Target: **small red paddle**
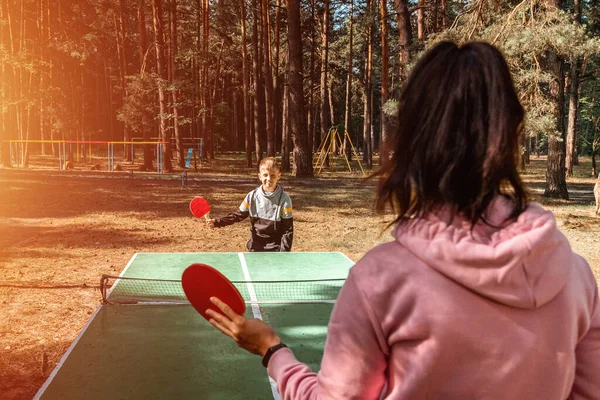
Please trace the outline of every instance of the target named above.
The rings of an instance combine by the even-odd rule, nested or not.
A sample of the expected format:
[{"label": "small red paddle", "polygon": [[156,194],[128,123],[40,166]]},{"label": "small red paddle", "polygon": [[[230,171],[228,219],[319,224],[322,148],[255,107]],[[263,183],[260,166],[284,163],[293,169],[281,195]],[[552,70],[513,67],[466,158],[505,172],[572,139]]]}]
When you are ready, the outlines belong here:
[{"label": "small red paddle", "polygon": [[189,206],[192,213],[195,217],[200,218],[204,216],[208,220],[211,209],[210,205],[207,200],[202,197],[196,197],[192,199]]},{"label": "small red paddle", "polygon": [[182,284],[185,295],[193,306],[205,319],[210,320],[210,317],[206,314],[206,310],[210,309],[223,314],[210,300],[211,297],[217,297],[231,308],[236,313],[242,315],[245,313],[245,302],[241,295],[234,285],[222,274],[212,267],[204,264],[192,264],[186,268],[182,275]]}]

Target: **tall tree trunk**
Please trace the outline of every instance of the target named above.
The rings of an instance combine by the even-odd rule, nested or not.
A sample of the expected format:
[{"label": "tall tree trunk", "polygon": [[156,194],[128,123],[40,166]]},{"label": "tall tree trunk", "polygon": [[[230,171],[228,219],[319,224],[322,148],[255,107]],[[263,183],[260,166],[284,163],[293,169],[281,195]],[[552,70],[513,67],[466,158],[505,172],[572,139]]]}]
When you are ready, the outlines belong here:
[{"label": "tall tree trunk", "polygon": [[168,133],[166,124],[167,102],[165,96],[164,82],[166,81],[165,76],[164,45],[163,39],[162,8],[161,0],[152,0],[153,14],[153,23],[155,38],[155,44],[157,67],[157,73],[159,77],[157,81],[159,97],[160,123],[160,135],[163,143],[162,152],[162,160],[163,172],[171,173],[173,170],[170,157],[170,139]]},{"label": "tall tree trunk", "polygon": [[[52,35],[52,16],[51,5],[50,0],[42,0],[46,2],[46,38],[50,38]],[[47,69],[48,77],[48,82],[47,86],[51,88],[53,81],[54,62],[48,54],[48,65]],[[46,125],[48,129],[48,133],[49,139],[52,139],[52,116],[49,112],[46,121]],[[52,156],[55,152],[55,148],[54,144],[50,144]],[[47,99],[51,104],[52,98],[52,94],[47,94]]]},{"label": "tall tree trunk", "polygon": [[[275,22],[275,42],[274,65],[274,86],[273,90],[276,97],[273,102],[273,119],[275,127],[274,130],[276,139],[279,138],[283,139],[283,135],[279,121],[280,119],[278,111],[280,109],[275,105],[279,102],[282,103],[282,108],[284,102],[283,91],[281,87],[280,59],[281,37],[281,0],[276,0]],[[277,140],[274,142],[277,143]]]},{"label": "tall tree trunk", "polygon": [[240,133],[242,133],[244,129],[243,124],[243,106],[242,99],[239,92],[236,88],[232,87],[230,94],[233,114],[231,131],[232,131],[231,139],[232,141],[231,149],[234,151],[238,151],[241,149],[240,142]]},{"label": "tall tree trunk", "polygon": [[335,122],[335,103],[333,97],[333,79],[331,75],[330,76],[328,80],[328,87],[327,91],[328,93],[329,115],[329,121],[332,126]]},{"label": "tall tree trunk", "polygon": [[521,134],[518,139],[519,151],[519,167],[521,171],[525,171],[526,169],[526,159],[525,154],[526,142],[526,138],[524,134]]},{"label": "tall tree trunk", "polygon": [[[147,46],[146,24],[145,19],[145,0],[138,0],[138,14],[139,46],[140,70],[140,76],[143,77],[145,73],[145,69]],[[144,170],[149,171],[153,169],[152,145],[148,144],[143,144],[143,151],[144,156],[143,167]],[[151,130],[146,125],[146,121],[142,120],[140,126],[142,137],[144,142],[149,142],[151,139]]]},{"label": "tall tree trunk", "polygon": [[566,176],[573,176],[573,169],[574,161],[577,155],[576,141],[579,97],[579,82],[580,60],[581,59],[577,58],[572,62],[570,70],[569,89],[569,99],[568,122],[566,142]]},{"label": "tall tree trunk", "polygon": [[[19,128],[19,138],[26,141],[25,132],[25,101],[24,95],[25,91],[24,74],[24,67],[19,65],[17,85],[19,92],[18,94],[19,104],[17,108],[19,114],[18,118]],[[24,45],[25,33],[25,1],[18,2],[20,5],[19,31],[18,44],[19,42],[17,53],[24,53],[26,50]],[[21,159],[24,165],[26,142],[21,148],[22,154]]]},{"label": "tall tree trunk", "polygon": [[371,99],[372,93],[372,70],[373,48],[373,0],[367,0],[368,25],[367,30],[367,57],[365,61],[365,77],[364,94],[363,98],[364,102],[363,142],[363,162],[368,168],[372,168],[372,149],[371,145],[372,111],[372,103]]},{"label": "tall tree trunk", "polygon": [[[597,150],[600,144],[600,116],[593,119],[592,124],[594,129],[594,133],[592,137],[591,149],[592,155],[592,176],[596,177],[598,176],[596,158]],[[594,104],[596,99],[596,92],[592,96],[592,104]]]},{"label": "tall tree trunk", "polygon": [[251,141],[252,137],[251,127],[250,127],[252,119],[250,112],[250,99],[249,95],[250,77],[250,73],[248,63],[247,47],[246,28],[246,13],[245,0],[240,0],[241,8],[241,17],[240,21],[242,40],[242,63],[243,85],[243,108],[245,148],[247,166],[252,167],[252,145]]},{"label": "tall tree trunk", "polygon": [[447,28],[447,0],[441,0],[442,18],[441,24],[441,28],[442,30],[446,30]]},{"label": "tall tree trunk", "polygon": [[[16,116],[18,139],[20,140],[24,140],[24,98],[23,91],[24,93],[23,74],[23,66],[19,65],[17,69],[17,75],[15,90],[16,88],[16,94],[15,98],[19,101],[16,107]],[[18,35],[13,36],[15,53],[19,55],[24,51],[23,44],[24,36],[23,32],[25,20],[24,9],[24,2],[22,1],[18,3],[20,10],[19,26]],[[24,144],[20,146],[21,151],[17,162],[20,164],[24,161]]]},{"label": "tall tree trunk", "polygon": [[408,7],[408,0],[395,0],[395,4],[397,15],[397,22],[399,38],[399,50],[400,72],[401,81],[403,81],[407,78],[408,72],[407,66],[410,61],[410,47],[412,39],[412,29],[410,21],[410,15]]},{"label": "tall tree trunk", "polygon": [[[83,142],[86,140],[85,135],[85,123],[84,125],[86,108],[85,99],[85,87],[86,89],[85,80],[85,69],[80,65],[79,70],[81,87],[79,93],[79,104],[80,113],[79,124],[79,136],[81,141]],[[85,162],[86,144],[82,143],[80,146],[82,156]],[[88,146],[91,144],[87,144]]]},{"label": "tall tree trunk", "polygon": [[203,76],[202,80],[203,100],[204,111],[203,114],[203,127],[205,142],[204,149],[205,147],[208,158],[214,158],[214,149],[212,123],[210,116],[212,108],[210,92],[210,87],[208,77],[210,65],[209,61],[210,18],[210,5],[209,0],[203,0],[203,56]]},{"label": "tall tree trunk", "polygon": [[528,165],[530,164],[530,161],[532,149],[532,137],[529,135],[528,135],[525,141],[525,164]]},{"label": "tall tree trunk", "polygon": [[257,163],[259,163],[263,157],[260,137],[265,131],[265,91],[263,90],[259,52],[258,23],[261,14],[259,11],[257,4],[257,0],[252,0],[253,12],[253,33],[252,37],[253,43],[253,68],[254,76],[253,80],[254,84],[254,115],[255,137],[255,150],[257,159]]},{"label": "tall tree trunk", "polygon": [[289,144],[290,139],[289,120],[289,83],[288,85],[289,77],[289,51],[288,53],[288,57],[286,57],[285,68],[284,83],[282,100],[283,104],[282,121],[282,136],[281,159],[281,164],[282,172],[290,172]]},{"label": "tall tree trunk", "polygon": [[565,163],[566,144],[564,126],[564,63],[557,55],[552,55],[553,60],[549,61],[552,63],[554,77],[551,83],[551,87],[550,91],[554,102],[556,117],[556,131],[548,134],[548,154],[546,174],[546,186],[544,196],[567,199],[569,197],[566,184]]},{"label": "tall tree trunk", "polygon": [[[44,142],[45,138],[45,101],[44,94],[46,82],[45,80],[46,76],[46,68],[43,66],[46,62],[46,57],[45,46],[41,45],[39,49],[40,72],[39,75],[39,95],[38,99],[39,103],[39,125],[40,139],[43,143],[40,143],[41,155],[46,155],[46,147]],[[45,0],[39,0],[39,32],[40,42],[43,43],[47,41],[46,30],[46,12],[44,7],[45,3]],[[2,85],[2,72],[0,72],[0,86]],[[0,28],[0,42],[2,42],[2,31]],[[2,98],[0,94],[0,103],[2,103]],[[0,132],[0,138],[4,136]],[[0,142],[0,153],[2,144]],[[0,87],[0,92],[3,90]]]},{"label": "tall tree trunk", "polygon": [[[565,170],[566,138],[564,123],[564,99],[565,95],[564,84],[564,63],[556,53],[550,51],[547,57],[547,61],[550,72],[553,77],[550,83],[550,94],[554,103],[556,119],[556,130],[548,135],[548,154],[546,174],[546,184],[544,196],[567,199],[569,197],[566,183]],[[548,5],[550,9],[560,9],[560,0],[548,0]]]},{"label": "tall tree trunk", "polygon": [[438,27],[439,23],[439,18],[438,14],[439,6],[439,0],[432,0],[432,11],[430,19],[430,23],[432,28],[432,32],[437,32],[439,31]]},{"label": "tall tree trunk", "polygon": [[177,88],[178,73],[176,65],[176,57],[178,53],[177,19],[177,0],[170,0],[169,12],[170,16],[170,58],[171,82],[173,118],[173,129],[175,138],[177,158],[178,163],[181,168],[184,168],[185,162],[183,144],[179,124],[179,109],[178,98],[179,94]]},{"label": "tall tree trunk", "polygon": [[387,102],[389,93],[389,82],[388,78],[389,74],[389,55],[387,31],[387,0],[380,0],[381,33],[381,87],[381,126],[380,149],[380,158],[379,162],[382,166],[388,159],[388,155],[389,155],[387,143],[390,134],[388,117],[384,110],[385,103]]},{"label": "tall tree trunk", "polygon": [[423,41],[425,38],[425,6],[426,8],[425,0],[418,0],[417,19],[417,36],[419,41]]},{"label": "tall tree trunk", "polygon": [[[113,108],[113,88],[111,76],[109,67],[106,58],[102,58],[102,62],[104,66],[103,72],[105,85],[105,92],[107,95],[106,110],[106,114],[108,117],[105,123],[106,131],[105,135],[102,139],[109,140],[113,140],[114,126],[114,119],[112,116],[114,115]],[[54,147],[53,150],[53,155],[55,155],[54,152]]]},{"label": "tall tree trunk", "polygon": [[352,99],[352,90],[353,68],[353,8],[354,0],[350,0],[349,20],[348,24],[349,40],[348,61],[346,77],[346,87],[345,110],[344,126],[345,130],[344,135],[344,148],[346,155],[349,159],[352,157],[351,147],[348,138],[350,137],[351,127]]},{"label": "tall tree trunk", "polygon": [[[568,125],[567,132],[566,155],[566,176],[573,176],[573,166],[577,157],[576,136],[577,138],[577,127],[579,100],[580,76],[581,61],[579,57],[576,57],[571,64],[570,73]],[[581,24],[581,7],[580,0],[574,0],[573,20],[577,24]]]},{"label": "tall tree trunk", "polygon": [[[23,140],[22,133],[21,107],[20,104],[22,99],[21,90],[22,92],[21,75],[22,68],[11,63],[10,68],[9,85],[10,97],[13,103],[8,109],[10,125],[8,131],[16,133],[16,139]],[[19,20],[16,16],[16,10],[11,10],[11,4],[6,1],[6,10],[8,33],[8,50],[10,55],[14,57],[18,57],[20,52],[19,34],[21,30],[21,26],[17,27],[19,31],[15,32],[15,26]],[[17,166],[20,164],[20,157],[18,149],[15,153]],[[9,139],[15,139],[15,136],[9,134]],[[19,149],[23,146],[19,144]],[[18,3],[23,5],[23,2]],[[21,16],[23,14],[21,9]]]},{"label": "tall tree trunk", "polygon": [[[24,123],[24,139],[28,141],[31,137],[31,118],[32,110],[35,106],[32,101],[34,71],[27,71],[29,76],[27,87],[27,94],[24,102],[24,107],[26,108],[23,113]],[[25,43],[25,37],[34,37],[34,34],[29,34],[27,31],[25,19],[25,15],[22,11],[23,26],[21,34],[21,42],[22,40],[21,48],[33,54],[36,54],[35,41],[31,48],[27,49]],[[23,165],[26,169],[29,165],[29,160],[30,146],[28,142],[26,142],[23,147],[24,151],[23,156]],[[22,10],[24,11],[24,5],[22,2]],[[39,44],[39,37],[37,42]]]},{"label": "tall tree trunk", "polygon": [[313,176],[312,156],[312,152],[308,145],[308,140],[305,122],[303,83],[302,56],[301,26],[300,7],[300,0],[286,0],[288,12],[288,37],[289,59],[289,81],[290,85],[289,102],[289,127],[294,145],[294,174],[300,177]]},{"label": "tall tree trunk", "polygon": [[[121,87],[121,105],[125,105],[125,99],[127,96],[127,88],[126,84],[127,68],[126,45],[125,16],[126,9],[125,4],[125,0],[119,0],[120,8],[119,6],[118,22],[116,24],[116,31],[118,40],[117,45],[117,50],[119,62],[119,67]],[[123,141],[131,141],[131,132],[125,123],[122,123],[123,135]],[[123,145],[124,161],[131,161],[131,154],[128,150],[128,145]]]},{"label": "tall tree trunk", "polygon": [[323,0],[323,7],[322,31],[321,46],[321,69],[320,92],[320,138],[321,144],[325,139],[329,129],[332,124],[327,113],[328,107],[327,85],[328,79],[328,60],[329,44],[328,42],[330,5],[329,0]]},{"label": "tall tree trunk", "polygon": [[[6,139],[19,139],[13,135],[18,132],[18,108],[15,104],[20,100],[18,96],[18,74],[13,63],[5,63],[6,87],[6,95],[9,105],[6,110]],[[7,45],[7,53],[14,59],[18,52],[14,30],[14,15],[8,0],[3,0],[2,2],[4,19],[5,23],[0,26],[0,30],[4,24],[5,29],[4,41]],[[10,153],[5,146],[3,153],[4,165],[10,165],[9,159]]]},{"label": "tall tree trunk", "polygon": [[275,156],[275,146],[276,148],[275,138],[274,99],[273,76],[271,68],[270,46],[269,1],[267,0],[261,0],[262,41],[264,66],[264,74],[265,108],[265,113],[267,140],[267,156]]},{"label": "tall tree trunk", "polygon": [[[221,65],[224,43],[225,42],[221,42],[221,47],[218,55],[216,64],[212,92],[211,90],[210,100],[211,108],[210,106],[209,118],[211,134],[211,143],[214,143],[214,130],[213,126],[214,116],[214,108],[212,105],[220,103],[218,98],[217,100],[217,88],[221,74]],[[210,148],[211,153],[210,155],[211,159],[215,159],[214,152],[214,145]],[[225,92],[223,90],[221,93]]]},{"label": "tall tree trunk", "polygon": [[[7,122],[8,110],[4,107],[0,107],[0,165],[4,165],[8,166],[7,153],[9,154],[5,140],[9,140]],[[6,72],[7,67],[3,57],[0,60],[0,104],[8,104],[9,101],[8,96],[8,81]],[[0,21],[4,21],[7,17],[6,14],[5,3],[3,0],[0,4]],[[0,43],[5,43],[7,40],[4,24],[0,24]]]},{"label": "tall tree trunk", "polygon": [[[201,115],[202,103],[202,61],[202,27],[203,15],[202,17],[203,2],[200,0],[196,0],[196,6],[197,10],[196,15],[196,21],[195,25],[196,29],[196,47],[195,45],[196,55],[193,57],[194,67],[192,72],[194,83],[193,91],[194,101],[192,105],[192,112],[194,123],[194,138],[198,139],[203,137],[203,128]],[[199,155],[201,160],[203,148]]]},{"label": "tall tree trunk", "polygon": [[[94,75],[95,77],[95,110],[96,114],[95,118],[96,122],[96,130],[94,133],[94,139],[100,140],[98,134],[103,128],[105,121],[105,119],[102,114],[102,108],[104,103],[103,98],[105,94],[102,90],[102,75],[103,71],[102,64],[100,60],[101,56],[100,54],[96,54],[96,62],[95,60],[96,71]],[[92,146],[90,143],[89,151],[90,163],[93,163],[92,156]],[[92,140],[92,131],[88,136],[89,140]]]},{"label": "tall tree trunk", "polygon": [[308,132],[309,146],[312,152],[314,152],[317,145],[315,138],[316,134],[316,106],[314,96],[316,88],[315,59],[316,61],[316,36],[315,32],[316,8],[315,0],[311,0],[311,17],[310,21],[311,37],[311,47],[309,71],[310,81],[308,116]]}]

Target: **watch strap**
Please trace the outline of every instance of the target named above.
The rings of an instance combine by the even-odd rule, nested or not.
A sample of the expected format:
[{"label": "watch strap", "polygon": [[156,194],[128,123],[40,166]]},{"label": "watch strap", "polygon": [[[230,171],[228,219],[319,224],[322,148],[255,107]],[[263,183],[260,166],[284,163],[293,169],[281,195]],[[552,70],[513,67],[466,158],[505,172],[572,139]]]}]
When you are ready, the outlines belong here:
[{"label": "watch strap", "polygon": [[283,348],[287,348],[287,347],[284,343],[280,343],[278,344],[273,346],[268,349],[264,356],[262,360],[262,364],[266,369],[268,366],[268,364],[271,358],[275,352]]}]

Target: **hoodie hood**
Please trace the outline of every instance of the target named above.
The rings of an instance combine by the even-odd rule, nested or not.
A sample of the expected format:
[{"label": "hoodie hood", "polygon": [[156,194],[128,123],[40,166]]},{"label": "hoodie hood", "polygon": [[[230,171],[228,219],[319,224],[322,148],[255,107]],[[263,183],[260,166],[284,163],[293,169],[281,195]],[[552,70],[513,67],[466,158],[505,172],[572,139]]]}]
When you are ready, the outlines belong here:
[{"label": "hoodie hood", "polygon": [[535,309],[552,300],[565,286],[572,264],[573,254],[566,238],[557,228],[554,215],[536,203],[530,203],[517,219],[507,223],[506,218],[510,215],[514,203],[503,197],[497,197],[489,206],[485,216],[491,226],[479,221],[472,230],[471,223],[458,215],[452,219],[448,208],[422,218],[415,218],[397,226],[393,233],[397,241],[425,263],[448,278],[482,296],[511,307],[526,309]]},{"label": "hoodie hood", "polygon": [[280,196],[283,191],[282,187],[278,182],[275,189],[273,192],[266,192],[263,187],[262,184],[258,189],[263,196],[269,199],[273,199],[277,197],[278,196]]}]

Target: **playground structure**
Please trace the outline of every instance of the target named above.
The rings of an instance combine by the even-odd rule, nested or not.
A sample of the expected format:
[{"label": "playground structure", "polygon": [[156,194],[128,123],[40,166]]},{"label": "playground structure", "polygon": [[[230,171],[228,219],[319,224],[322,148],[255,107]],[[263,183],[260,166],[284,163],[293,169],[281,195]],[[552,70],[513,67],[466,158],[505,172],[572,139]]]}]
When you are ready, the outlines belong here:
[{"label": "playground structure", "polygon": [[[92,147],[95,147],[96,158],[99,153],[98,147],[106,146],[106,150],[102,152],[106,154],[107,172],[113,172],[118,169],[115,163],[115,145],[123,145],[124,149],[128,146],[131,152],[131,162],[133,163],[135,159],[135,146],[142,146],[149,145],[153,146],[153,155],[156,162],[156,173],[163,173],[162,159],[164,146],[168,142],[156,141],[144,141],[134,137],[131,141],[91,141],[69,140],[8,140],[10,156],[10,168],[21,168],[26,164],[24,159],[25,153],[23,146],[30,143],[41,144],[48,144],[56,146],[56,154],[58,157],[58,169],[63,170],[67,169],[67,162],[72,161],[81,162],[82,158],[84,162],[93,163]],[[187,153],[186,168],[190,168],[193,157],[194,164],[194,168],[197,169],[196,150],[202,155],[202,139],[194,139],[186,138],[182,144],[189,147]]]},{"label": "playground structure", "polygon": [[[186,153],[186,157],[185,168],[190,168],[193,160],[194,170],[197,170],[198,163],[202,164],[203,144],[203,138],[182,138],[182,145],[184,149],[187,149]],[[133,144],[131,144],[131,155],[133,160],[135,157],[134,144],[138,144],[144,143],[142,138],[136,137],[132,137]],[[171,147],[173,150],[176,146],[176,138],[171,138]],[[152,140],[160,141],[161,138],[155,137],[157,138],[149,138]],[[195,155],[197,151],[198,156]]]},{"label": "playground structure", "polygon": [[[152,160],[156,162],[156,173],[163,174],[163,156],[164,146],[170,142],[157,141],[145,141],[141,138],[133,138],[129,141],[42,140],[9,140],[3,141],[9,144],[9,168],[26,168],[30,166],[29,156],[25,146],[31,143],[52,145],[52,155],[41,154],[48,162],[41,168],[52,168],[53,159],[58,156],[58,169],[62,171],[68,169],[74,169],[73,163],[87,163],[90,170],[100,170],[103,158],[106,163],[106,171],[111,172],[127,170],[133,173],[130,168],[135,167],[136,161],[142,161],[135,146],[153,146]],[[352,161],[357,163],[363,176],[365,173],[358,154],[347,131],[340,124],[331,127],[320,145],[314,158],[313,168],[316,176],[320,174],[325,167],[332,167],[336,160],[343,159],[349,171],[353,173]],[[181,143],[186,156],[182,178],[182,187],[187,181],[187,173],[192,166],[192,161],[194,170],[198,172],[198,163],[202,164],[203,138],[183,138]],[[170,143],[172,146],[171,157],[175,155],[175,138]],[[351,150],[355,160],[350,159],[346,153]],[[115,158],[120,156],[124,162],[115,163]],[[117,147],[117,154],[115,154],[115,145],[122,145]],[[33,155],[40,154],[35,152],[28,152]],[[343,139],[339,130],[343,130]]]},{"label": "playground structure", "polygon": [[[339,133],[340,125],[335,125],[330,128],[325,138],[317,150],[316,159],[312,165],[316,175],[320,174],[326,163],[329,157],[329,163],[333,165],[334,157],[337,153],[344,159],[350,172],[353,171],[347,154],[346,153],[346,147]],[[366,175],[357,153],[350,137],[345,127],[342,127],[344,133],[344,137],[347,141],[362,174]]]}]

